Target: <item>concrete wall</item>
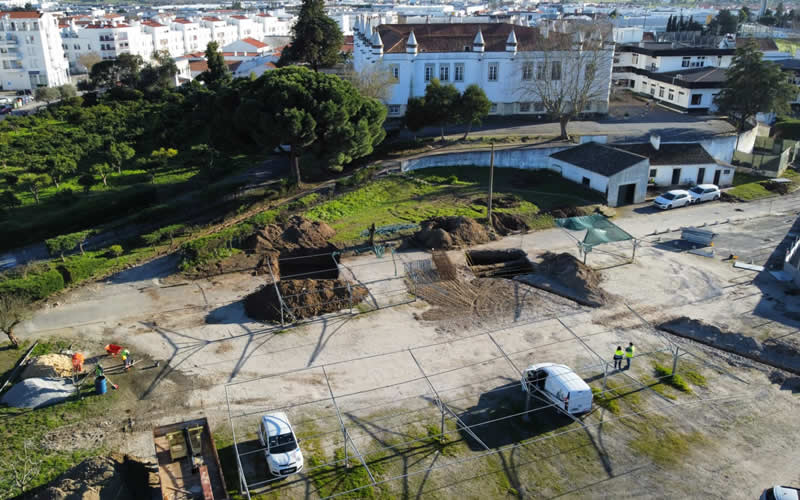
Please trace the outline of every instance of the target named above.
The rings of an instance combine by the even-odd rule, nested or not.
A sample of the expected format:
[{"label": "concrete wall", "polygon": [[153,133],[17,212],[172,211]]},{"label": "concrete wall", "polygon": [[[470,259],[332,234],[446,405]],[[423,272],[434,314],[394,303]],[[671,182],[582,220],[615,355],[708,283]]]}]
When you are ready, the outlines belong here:
[{"label": "concrete wall", "polygon": [[791,276],[794,284],[800,287],[800,238],[798,238],[787,253],[784,263],[783,270]]},{"label": "concrete wall", "polygon": [[[551,164],[550,155],[568,148],[568,145],[559,147],[512,149],[506,149],[496,150],[494,163],[496,167],[502,168],[507,167],[525,169],[536,169],[549,168]],[[488,167],[490,163],[490,151],[467,151],[466,152],[435,154],[401,161],[401,171],[407,171],[425,168],[460,165],[471,165]]]},{"label": "concrete wall", "polygon": [[[718,165],[714,163],[709,164],[687,165],[669,165],[651,166],[649,171],[656,170],[656,176],[648,174],[650,178],[654,179],[654,184],[658,186],[669,186],[673,185],[672,180],[673,171],[677,168],[681,169],[680,179],[678,184],[688,184],[713,183],[716,170],[722,171],[718,185],[722,187],[731,186],[735,168]],[[697,178],[700,168],[705,168],[704,176],[701,182],[697,182]]]}]

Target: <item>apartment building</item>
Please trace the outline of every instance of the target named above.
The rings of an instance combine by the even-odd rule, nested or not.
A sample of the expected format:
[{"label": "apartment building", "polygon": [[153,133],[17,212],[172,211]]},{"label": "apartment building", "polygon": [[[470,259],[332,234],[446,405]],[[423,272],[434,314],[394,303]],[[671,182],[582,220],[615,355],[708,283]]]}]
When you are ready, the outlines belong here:
[{"label": "apartment building", "polygon": [[615,84],[629,88],[636,93],[648,96],[665,106],[688,112],[713,112],[716,108],[713,102],[714,97],[719,93],[725,81],[725,69],[730,66],[735,52],[735,48],[698,47],[682,46],[674,42],[662,43],[649,43],[644,42],[634,45],[622,45],[617,47],[614,57],[613,77]]},{"label": "apartment building", "polygon": [[4,90],[28,90],[43,86],[54,87],[69,83],[68,65],[62,46],[57,20],[52,14],[35,11],[12,11],[10,12],[0,12],[0,86]]},{"label": "apartment building", "polygon": [[[545,35],[537,28],[502,23],[416,24],[384,24],[373,28],[370,20],[356,21],[353,54],[355,71],[378,69],[390,71],[396,81],[386,102],[389,116],[400,116],[404,114],[409,97],[423,96],[428,83],[435,77],[445,84],[453,84],[460,92],[471,84],[479,85],[492,103],[491,114],[507,115],[518,114],[542,115],[546,112],[540,98],[525,87],[535,75],[551,74],[561,80],[561,70],[573,67],[567,59],[553,60],[553,51],[546,58],[542,50]],[[598,53],[596,78],[592,86],[597,89],[596,96],[584,111],[594,113],[607,113],[613,54],[613,48],[604,46]],[[564,51],[559,57],[576,59],[576,52]]]}]

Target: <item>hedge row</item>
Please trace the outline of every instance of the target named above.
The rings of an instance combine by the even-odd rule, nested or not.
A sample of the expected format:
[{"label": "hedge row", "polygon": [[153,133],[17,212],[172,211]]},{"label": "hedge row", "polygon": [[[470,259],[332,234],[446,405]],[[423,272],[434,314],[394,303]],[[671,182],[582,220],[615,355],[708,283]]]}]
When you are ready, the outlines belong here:
[{"label": "hedge row", "polygon": [[96,272],[108,266],[110,259],[86,255],[67,258],[65,262],[54,265],[43,271],[31,272],[24,276],[5,280],[0,282],[0,293],[7,293],[33,300],[43,299],[69,285],[78,283],[94,276]]}]

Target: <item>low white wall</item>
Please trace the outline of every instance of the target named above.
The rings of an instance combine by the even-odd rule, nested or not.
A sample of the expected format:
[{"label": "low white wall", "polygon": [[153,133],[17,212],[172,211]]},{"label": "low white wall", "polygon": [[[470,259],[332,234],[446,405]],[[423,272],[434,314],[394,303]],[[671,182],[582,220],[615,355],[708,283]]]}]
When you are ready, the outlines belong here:
[{"label": "low white wall", "polygon": [[[494,166],[499,168],[540,169],[549,168],[551,154],[567,149],[572,146],[546,147],[545,148],[507,149],[495,150]],[[448,166],[469,165],[489,167],[490,163],[490,151],[467,151],[463,152],[434,154],[400,161],[402,172],[419,169]]]}]

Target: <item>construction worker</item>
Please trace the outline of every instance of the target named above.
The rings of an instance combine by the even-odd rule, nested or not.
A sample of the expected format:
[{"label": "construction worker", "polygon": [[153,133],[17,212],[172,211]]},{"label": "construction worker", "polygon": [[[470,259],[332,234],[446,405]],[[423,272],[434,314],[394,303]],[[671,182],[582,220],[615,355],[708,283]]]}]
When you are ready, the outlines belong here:
[{"label": "construction worker", "polygon": [[614,369],[621,369],[622,365],[621,365],[623,357],[623,351],[621,346],[618,346],[615,352],[613,357],[614,361]]},{"label": "construction worker", "polygon": [[634,345],[631,341],[628,346],[625,350],[626,362],[626,370],[630,368],[631,362],[631,360],[634,356],[634,349],[635,351]]},{"label": "construction worker", "polygon": [[130,354],[129,350],[126,348],[121,351],[121,358],[124,364],[124,369],[127,370],[130,368]]},{"label": "construction worker", "polygon": [[101,365],[98,363],[95,368],[94,372],[96,377],[102,376],[104,375],[104,371]]},{"label": "construction worker", "polygon": [[76,352],[72,357],[72,361],[74,372],[77,374],[83,372],[84,356],[80,353]]}]

